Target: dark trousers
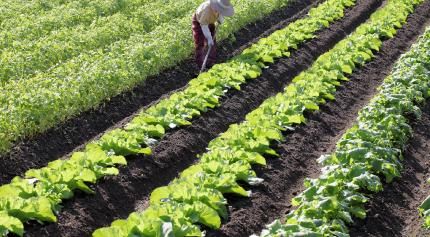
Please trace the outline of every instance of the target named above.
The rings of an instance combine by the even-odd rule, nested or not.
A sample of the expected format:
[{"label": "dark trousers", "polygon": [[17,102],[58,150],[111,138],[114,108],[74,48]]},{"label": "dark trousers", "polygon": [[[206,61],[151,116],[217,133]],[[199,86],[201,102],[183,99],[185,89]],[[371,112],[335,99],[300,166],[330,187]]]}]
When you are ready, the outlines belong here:
[{"label": "dark trousers", "polygon": [[[208,47],[207,46],[207,41],[204,35],[200,24],[197,20],[195,15],[194,13],[192,24],[192,28],[195,46],[195,59],[198,66],[201,67],[204,61],[205,55],[206,57]],[[214,44],[211,49],[207,62],[207,67],[211,67],[216,61],[216,49],[215,28],[215,24],[210,24],[209,27],[210,30],[214,41]]]}]

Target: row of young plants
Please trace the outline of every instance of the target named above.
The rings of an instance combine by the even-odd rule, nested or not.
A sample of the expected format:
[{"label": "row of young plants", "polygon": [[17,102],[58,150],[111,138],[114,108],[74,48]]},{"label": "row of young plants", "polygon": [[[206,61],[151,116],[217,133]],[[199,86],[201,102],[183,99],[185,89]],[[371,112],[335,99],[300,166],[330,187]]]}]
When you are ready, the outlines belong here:
[{"label": "row of young plants", "polygon": [[[428,196],[423,202],[420,206],[419,209],[420,214],[424,219],[424,227],[427,227],[425,228],[430,229],[430,196]],[[426,43],[428,44],[422,43],[424,44],[423,49],[424,52],[426,49],[427,55],[430,55],[430,33],[428,33],[423,37],[426,37]],[[427,70],[427,75],[430,75],[430,56],[429,56],[426,63],[428,71]],[[430,184],[430,179],[428,181]],[[427,30],[430,31],[430,29]],[[430,95],[430,90],[429,93]]]},{"label": "row of young plants", "polygon": [[[8,19],[4,19],[1,23],[0,42],[0,50],[10,47],[23,40],[28,39],[35,39],[44,37],[53,31],[63,28],[71,28],[77,25],[90,25],[99,17],[112,15],[118,12],[127,12],[151,2],[150,0],[73,0],[63,4],[59,5],[48,11],[14,15]],[[10,4],[22,4],[22,1],[17,1]],[[36,3],[37,1],[28,1]]]},{"label": "row of young plants", "polygon": [[[267,229],[262,232],[261,237],[278,236],[349,236],[347,225],[352,223],[354,218],[366,218],[366,211],[364,205],[369,200],[369,192],[379,192],[384,188],[380,177],[384,177],[386,182],[391,182],[394,178],[399,177],[402,166],[402,153],[412,132],[412,128],[408,124],[410,115],[415,115],[418,119],[422,113],[418,106],[430,97],[430,27],[424,34],[408,53],[404,54],[395,65],[391,75],[386,78],[379,90],[379,94],[365,107],[360,112],[355,125],[346,132],[337,144],[335,153],[323,156],[317,161],[323,165],[321,176],[316,179],[306,179],[305,184],[305,191],[293,199],[292,204],[298,208],[286,216],[286,224],[276,221],[269,225]],[[429,210],[428,202],[421,208]],[[428,210],[422,213],[428,217]]]},{"label": "row of young plants", "polygon": [[105,134],[100,139],[87,146],[83,152],[75,152],[69,160],[58,160],[50,163],[47,167],[28,171],[24,178],[18,177],[14,178],[11,183],[0,187],[0,219],[4,219],[9,221],[7,226],[0,221],[0,226],[5,232],[10,231],[19,235],[23,233],[23,222],[32,219],[51,222],[56,220],[54,213],[58,213],[61,201],[71,197],[76,189],[89,193],[93,191],[85,184],[92,183],[105,176],[119,174],[116,165],[127,165],[124,156],[137,153],[150,154],[151,150],[149,146],[153,144],[164,134],[166,129],[189,124],[190,119],[211,108],[219,105],[218,98],[232,88],[240,89],[240,85],[248,79],[257,78],[261,73],[261,68],[271,63],[277,58],[287,54],[307,39],[315,37],[314,33],[336,19],[342,18],[345,8],[354,4],[353,0],[328,0],[310,12],[306,18],[298,20],[282,30],[276,32],[267,38],[261,40],[238,56],[226,63],[215,66],[206,73],[191,81],[188,87],[183,91],[178,92],[143,111],[124,129],[116,129]]},{"label": "row of young plants", "polygon": [[[22,1],[18,4],[17,5],[17,1],[11,0],[5,0],[0,2],[0,25],[1,25],[3,21],[9,19],[10,17],[22,14],[31,14],[35,12],[39,13],[51,10],[51,9],[57,5],[59,1],[54,0],[52,4],[48,1],[49,2],[33,1]],[[59,0],[63,3],[66,2],[63,0]]]},{"label": "row of young plants", "polygon": [[[424,227],[428,229],[430,229],[430,196],[428,196],[419,207],[419,212],[422,217],[423,217],[424,221]],[[430,184],[430,179],[426,182],[429,182]],[[429,51],[428,53],[430,53]],[[430,39],[429,40],[430,42]]]},{"label": "row of young plants", "polygon": [[[82,53],[92,50],[105,52],[109,51],[109,45],[115,41],[128,39],[131,35],[136,34],[142,35],[147,34],[159,25],[163,23],[172,24],[176,19],[191,15],[193,10],[201,3],[201,0],[186,0],[178,2],[174,1],[156,1],[149,3],[143,4],[132,11],[127,13],[120,12],[106,17],[99,17],[90,25],[81,24],[72,28],[61,28],[42,38],[23,38],[13,41],[13,45],[6,46],[0,56],[0,80],[2,85],[11,80],[22,80],[31,77],[35,73],[44,71]],[[10,39],[5,39],[4,43],[9,44]]]},{"label": "row of young plants", "polygon": [[356,31],[338,44],[331,50],[317,59],[311,68],[297,76],[284,92],[266,100],[260,107],[246,116],[246,120],[239,124],[231,125],[228,130],[209,143],[208,152],[201,155],[198,162],[181,173],[180,177],[172,181],[169,185],[155,189],[151,194],[149,207],[141,213],[132,213],[127,220],[117,220],[109,227],[98,229],[93,233],[93,237],[110,236],[203,236],[198,224],[215,229],[220,227],[222,219],[227,219],[227,201],[223,195],[229,193],[247,197],[251,196],[251,192],[244,189],[238,182],[243,182],[251,185],[257,185],[264,180],[257,177],[251,165],[266,165],[264,155],[278,156],[270,146],[273,141],[284,141],[283,132],[290,129],[295,125],[305,122],[304,111],[313,111],[319,109],[318,105],[333,99],[336,88],[342,81],[347,80],[346,75],[351,74],[356,67],[364,64],[373,58],[373,50],[377,51],[382,44],[382,40],[393,36],[396,32],[396,28],[402,26],[406,21],[407,17],[413,10],[415,5],[423,1],[395,0],[389,0],[385,6],[373,14],[368,22],[358,27]]},{"label": "row of young plants", "polygon": [[15,0],[4,0],[0,2],[0,26],[2,25],[3,21],[8,20],[12,17],[27,14],[27,15],[32,14],[32,15],[37,14],[41,14],[67,2],[67,0],[62,0],[40,1],[21,1],[19,2]]},{"label": "row of young plants", "polygon": [[[97,106],[105,100],[132,88],[145,80],[149,76],[158,74],[161,70],[173,66],[190,55],[194,50],[192,36],[190,29],[191,15],[175,20],[172,24],[164,23],[153,29],[150,34],[136,34],[125,40],[116,41],[103,51],[99,50],[88,51],[63,63],[48,72],[43,72],[25,80],[12,81],[0,88],[0,153],[7,151],[13,142],[25,137],[31,136],[54,126],[81,112]],[[237,13],[234,17],[227,20],[217,36],[220,41],[249,23],[264,17],[274,10],[289,4],[291,0],[277,0],[259,1],[254,4],[238,0],[233,0]]]}]

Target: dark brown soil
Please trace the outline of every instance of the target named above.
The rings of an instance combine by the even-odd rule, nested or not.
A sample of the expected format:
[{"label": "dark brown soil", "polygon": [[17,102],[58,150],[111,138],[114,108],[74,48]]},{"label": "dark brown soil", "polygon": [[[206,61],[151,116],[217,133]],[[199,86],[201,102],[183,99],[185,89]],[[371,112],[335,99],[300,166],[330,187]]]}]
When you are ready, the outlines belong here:
[{"label": "dark brown soil", "polygon": [[[404,168],[400,178],[396,179],[393,183],[385,185],[383,192],[374,195],[367,206],[368,216],[365,220],[357,220],[351,229],[351,236],[398,236],[419,237],[430,236],[430,231],[422,227],[424,219],[420,217],[417,210],[420,205],[430,193],[430,185],[426,182],[430,177],[430,102],[428,99],[426,104],[423,108],[423,117],[419,120],[413,120],[412,127],[414,132],[403,154],[404,158]],[[430,21],[423,25],[430,26]]]},{"label": "dark brown soil", "polygon": [[[419,7],[410,17],[407,24],[400,30],[395,38],[384,42],[382,49],[377,55],[376,59],[357,71],[350,77],[351,81],[342,85],[336,94],[336,101],[323,106],[319,112],[309,115],[307,124],[299,127],[293,132],[287,135],[287,141],[276,146],[280,158],[268,158],[268,167],[256,167],[258,176],[265,179],[264,183],[256,188],[252,188],[253,196],[249,199],[229,197],[229,218],[218,231],[209,230],[207,236],[248,236],[253,233],[259,233],[264,226],[276,219],[282,217],[292,209],[290,201],[293,197],[303,190],[303,179],[307,177],[317,177],[320,173],[320,167],[315,160],[322,155],[333,151],[336,143],[343,133],[354,123],[358,112],[374,95],[378,86],[389,73],[393,64],[401,54],[405,52],[415,40],[424,30],[423,26],[426,20],[430,19],[430,1],[426,1],[426,3]],[[389,212],[397,212],[391,206],[383,211],[381,225],[389,226],[396,225],[396,222],[391,222]],[[427,133],[419,142],[425,142],[429,144],[429,124],[427,119],[427,127],[421,127],[421,134]],[[366,222],[372,231],[364,232],[362,236],[366,236],[379,228],[373,219]],[[393,231],[388,233],[382,226],[378,236],[396,236]],[[387,199],[380,199],[371,210],[379,210]],[[398,188],[397,199],[393,199],[393,203],[399,202],[405,189]],[[422,165],[429,162],[422,157]],[[399,212],[398,220],[402,218],[403,213]],[[361,227],[363,223],[358,223],[357,228]],[[425,156],[429,153],[419,153]],[[389,193],[383,197],[390,197]],[[415,178],[408,181],[414,182]]]},{"label": "dark brown soil", "polygon": [[[21,174],[29,169],[45,166],[50,161],[66,155],[72,151],[77,147],[89,141],[99,134],[118,123],[125,118],[130,116],[143,107],[148,105],[174,91],[179,89],[187,84],[189,80],[195,78],[199,70],[195,65],[194,61],[191,58],[184,61],[175,67],[167,70],[157,76],[149,78],[143,83],[132,90],[119,95],[105,102],[97,108],[80,114],[76,117],[71,119],[60,125],[34,137],[28,138],[19,142],[14,146],[9,154],[0,156],[0,184],[8,183],[13,177]],[[225,61],[229,58],[239,53],[241,48],[245,47],[251,43],[268,29],[276,30],[276,28],[271,28],[279,22],[295,19],[296,13],[314,5],[322,0],[298,0],[293,2],[286,7],[275,12],[264,19],[258,21],[250,24],[235,34],[236,42],[227,41],[220,44],[219,57],[219,62]]]},{"label": "dark brown soil", "polygon": [[[319,37],[301,46],[290,58],[280,60],[264,72],[260,78],[244,85],[241,91],[232,91],[223,99],[221,107],[206,113],[201,117],[193,121],[193,125],[168,133],[154,149],[154,154],[150,157],[135,157],[135,159],[129,159],[129,166],[121,168],[120,176],[106,178],[94,187],[97,195],[83,195],[79,194],[72,200],[64,202],[64,210],[60,213],[58,222],[44,226],[33,224],[27,227],[27,236],[86,236],[98,227],[109,225],[114,219],[127,217],[130,212],[143,209],[146,205],[147,198],[151,191],[158,186],[165,185],[196,160],[196,155],[203,152],[207,146],[208,142],[227,129],[229,124],[240,122],[248,112],[257,107],[267,98],[283,90],[293,77],[306,68],[320,55],[332,47],[361,23],[365,21],[372,11],[378,7],[382,1],[374,0],[359,0],[359,5],[348,11],[344,19],[332,25],[332,27],[319,33]],[[284,26],[290,21],[284,21],[274,27],[276,28]],[[303,11],[297,16],[303,16],[307,11]],[[273,33],[273,28],[268,31]]]},{"label": "dark brown soil", "polygon": [[423,109],[423,116],[421,120],[415,121],[411,124],[414,132],[404,153],[404,169],[401,177],[392,183],[385,186],[384,191],[373,196],[370,202],[367,206],[368,212],[368,217],[364,220],[357,220],[355,224],[351,229],[351,236],[355,237],[362,236],[407,236],[411,237],[422,236],[430,236],[430,232],[423,229],[422,226],[423,222],[418,213],[418,207],[425,198],[429,195],[430,186],[426,181],[430,175],[430,102]]}]

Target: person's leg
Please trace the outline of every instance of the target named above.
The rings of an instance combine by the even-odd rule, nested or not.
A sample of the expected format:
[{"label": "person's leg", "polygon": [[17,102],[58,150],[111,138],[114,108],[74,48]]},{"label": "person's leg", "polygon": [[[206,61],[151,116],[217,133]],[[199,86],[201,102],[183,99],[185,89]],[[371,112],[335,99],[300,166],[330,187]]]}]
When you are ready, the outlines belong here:
[{"label": "person's leg", "polygon": [[208,67],[209,67],[213,66],[216,62],[217,58],[217,40],[215,36],[216,36],[216,29],[215,24],[211,24],[210,26],[209,24],[209,28],[211,32],[213,38],[214,44],[209,55],[208,60]]},{"label": "person's leg", "polygon": [[201,67],[203,63],[205,55],[205,38],[203,33],[201,27],[200,23],[197,20],[195,15],[193,16],[192,27],[193,35],[195,46],[195,59],[198,66]]}]

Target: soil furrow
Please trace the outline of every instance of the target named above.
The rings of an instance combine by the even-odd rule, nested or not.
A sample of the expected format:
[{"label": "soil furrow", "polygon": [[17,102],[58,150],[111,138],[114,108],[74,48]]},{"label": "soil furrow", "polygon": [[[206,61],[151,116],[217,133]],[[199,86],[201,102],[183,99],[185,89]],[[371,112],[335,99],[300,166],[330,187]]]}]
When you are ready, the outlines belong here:
[{"label": "soil furrow", "polygon": [[[23,140],[17,143],[8,154],[0,155],[0,184],[8,182],[15,176],[20,175],[28,169],[44,166],[50,161],[66,155],[82,144],[86,143],[110,127],[115,125],[125,118],[130,116],[143,107],[149,105],[173,92],[182,88],[199,73],[199,69],[195,65],[194,60],[189,58],[175,67],[169,69],[154,77],[150,77],[131,91],[125,92],[107,101],[95,109],[83,113],[41,134]],[[232,42],[226,40],[220,45],[218,61],[223,62],[241,52],[242,48],[247,46],[268,29],[276,30],[276,25],[280,22],[290,21],[294,19],[298,12],[316,5],[320,0],[296,0],[284,8],[277,11],[265,18],[249,25],[235,34],[236,41]]]},{"label": "soil furrow", "polygon": [[430,193],[430,186],[426,181],[430,176],[430,103],[427,103],[423,110],[423,117],[419,120],[413,122],[412,127],[414,132],[404,153],[404,169],[400,178],[396,179],[393,183],[385,185],[384,191],[373,196],[367,206],[368,214],[366,220],[357,220],[354,225],[351,231],[351,236],[430,236],[430,231],[422,229],[423,220],[418,213],[418,207]]},{"label": "soil furrow", "polygon": [[430,231],[426,231],[422,227],[423,222],[418,213],[418,207],[421,203],[429,194],[430,185],[426,181],[430,175],[430,102],[423,107],[423,114],[422,119],[413,121],[412,126],[414,132],[408,144],[404,153],[404,169],[400,178],[394,180],[393,183],[385,185],[384,191],[374,195],[367,206],[368,212],[367,218],[363,220],[357,220],[351,230],[351,236],[407,236],[411,237],[424,236],[430,236]]},{"label": "soil furrow", "polygon": [[[424,31],[423,22],[429,18],[430,6],[430,0],[418,7],[415,13],[411,15],[406,25],[400,30],[395,38],[385,41],[381,50],[373,61],[358,70],[350,77],[350,81],[342,85],[336,94],[336,100],[321,107],[320,111],[309,115],[307,124],[299,127],[294,131],[287,135],[287,142],[275,146],[280,158],[268,158],[268,167],[256,167],[257,175],[266,181],[259,187],[251,188],[253,194],[251,198],[239,198],[231,196],[229,200],[229,219],[225,221],[221,229],[216,231],[209,230],[207,236],[248,236],[253,233],[259,233],[264,226],[276,219],[285,216],[292,208],[290,201],[294,196],[303,191],[303,180],[307,177],[316,178],[320,173],[320,166],[316,163],[316,159],[323,155],[334,151],[337,141],[343,134],[355,121],[358,112],[376,94],[376,89],[390,72],[394,63],[402,53],[406,52],[418,36]],[[373,226],[375,222],[369,222]]]},{"label": "soil furrow", "polygon": [[[430,231],[423,228],[423,220],[418,213],[418,208],[420,205],[430,193],[430,186],[427,182],[430,176],[430,100],[427,100],[427,104],[422,107],[423,114],[422,118],[418,120],[412,120],[412,124],[413,134],[403,154],[404,158],[404,168],[400,177],[384,187],[384,191],[373,196],[367,206],[368,214],[366,220],[357,220],[351,230],[351,236],[404,236],[413,237],[430,236]],[[430,27],[430,18],[425,25]]]},{"label": "soil furrow", "polygon": [[[359,0],[357,6],[347,11],[344,19],[335,23],[328,29],[321,31],[317,38],[302,45],[298,51],[293,52],[290,58],[280,60],[265,71],[261,77],[244,85],[241,91],[231,91],[222,100],[221,107],[206,113],[201,117],[193,121],[191,126],[168,133],[154,149],[154,154],[150,157],[137,157],[129,160],[129,166],[121,168],[120,176],[106,178],[94,187],[96,192],[94,196],[78,194],[75,198],[64,203],[64,210],[60,213],[58,222],[44,226],[32,223],[27,229],[27,236],[86,236],[97,227],[109,225],[112,220],[127,217],[131,211],[145,209],[147,197],[154,188],[165,185],[174,178],[184,169],[196,161],[197,154],[204,152],[208,142],[227,129],[230,124],[242,121],[247,113],[259,106],[265,99],[279,92],[301,71],[309,67],[316,58],[331,48],[359,25],[366,20],[369,16],[383,1],[377,0]],[[288,25],[287,20],[283,26]],[[282,27],[277,24],[276,28]],[[307,12],[302,12],[302,16]]]}]

